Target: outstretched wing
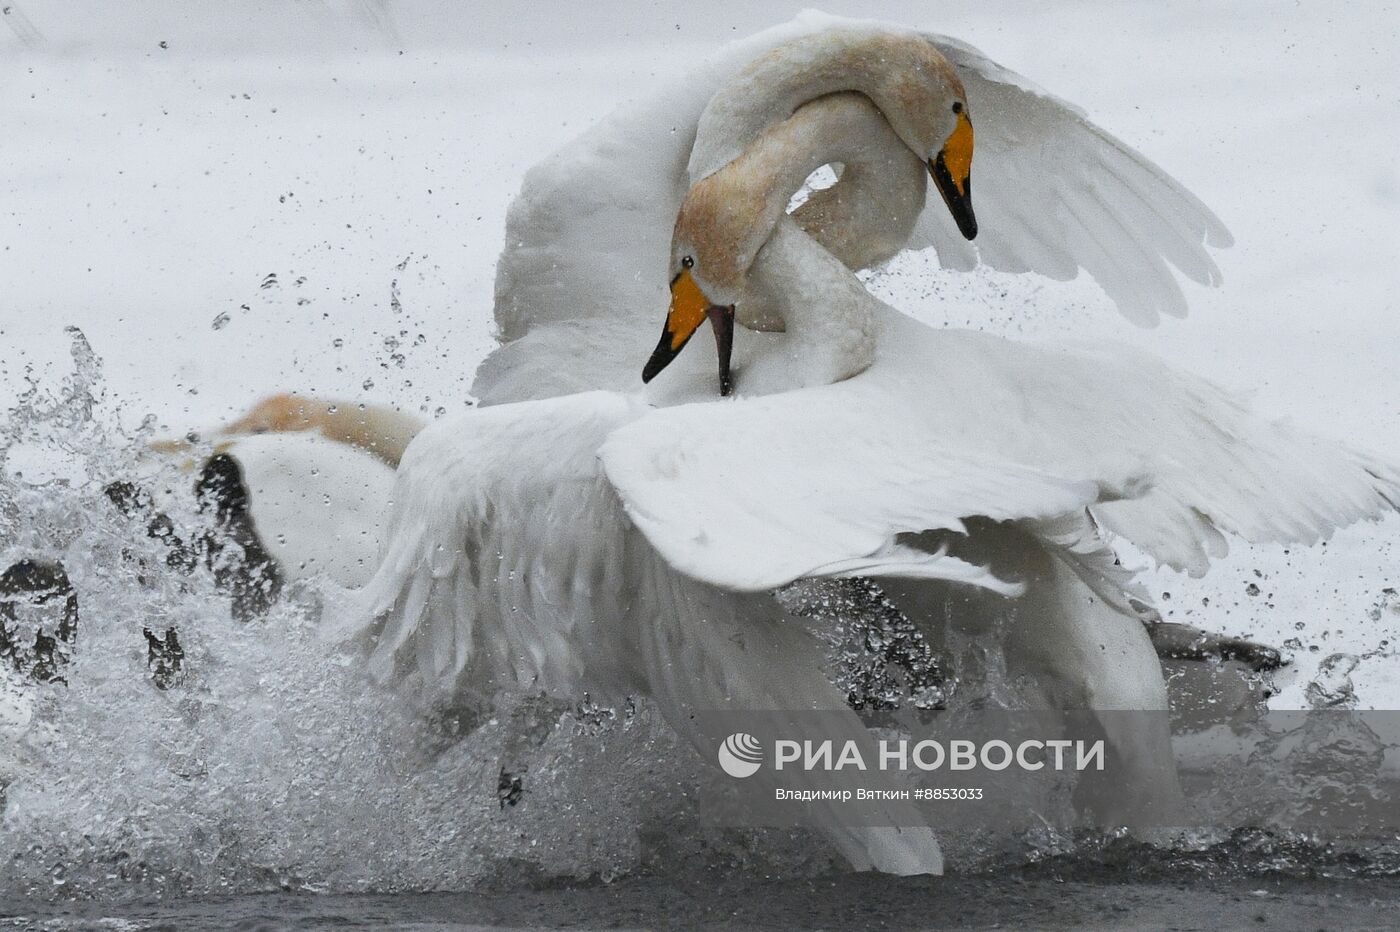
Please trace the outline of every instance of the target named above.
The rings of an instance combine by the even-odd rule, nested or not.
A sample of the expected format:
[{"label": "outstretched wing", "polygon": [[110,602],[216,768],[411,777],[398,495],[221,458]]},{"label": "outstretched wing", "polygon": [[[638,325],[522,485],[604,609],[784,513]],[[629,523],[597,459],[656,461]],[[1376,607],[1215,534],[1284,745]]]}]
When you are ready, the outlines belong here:
[{"label": "outstretched wing", "polygon": [[723,403],[698,404],[660,410],[613,433],[600,451],[605,470],[634,524],[672,566],[692,577],[730,590],[757,591],[776,588],[799,578],[860,575],[939,579],[973,584],[1008,594],[1019,593],[1019,584],[998,579],[984,567],[902,541],[901,535],[942,530],[964,532],[966,518],[983,517],[998,520],[1054,518],[1121,495],[1129,477],[1101,482],[1069,479],[969,452],[926,432],[904,429],[903,421],[866,408],[854,394],[816,389]]},{"label": "outstretched wing", "polygon": [[[484,404],[549,397],[589,389],[631,390],[637,384],[636,360],[648,354],[659,309],[666,307],[670,233],[689,181],[686,166],[700,116],[715,89],[747,62],[784,41],[825,29],[902,27],[809,14],[726,47],[710,60],[637,103],[627,105],[529,171],[507,218],[505,246],[497,266],[495,317],[501,344],[480,367],[472,390]],[[1128,318],[1150,325],[1162,314],[1183,315],[1187,306],[1171,266],[1195,281],[1214,285],[1221,277],[1206,247],[1229,245],[1229,233],[1201,202],[1145,158],[1085,118],[1078,110],[953,39],[930,36],[962,75],[976,123],[977,147],[972,182],[981,231],[975,245],[962,240],[941,203],[925,209],[910,245],[936,247],[942,265],[967,271],[981,263],[1006,272],[1035,272],[1057,279],[1074,278],[1082,268],[1095,278]]]},{"label": "outstretched wing", "polygon": [[795,577],[852,571],[868,575],[946,575],[951,565],[920,567],[924,551],[910,551],[899,538],[904,532],[960,528],[962,519],[1018,520],[1044,541],[1074,550],[1099,547],[1097,530],[1060,519],[1090,514],[1097,526],[1127,540],[1162,563],[1200,575],[1235,534],[1252,542],[1313,543],[1343,526],[1392,511],[1400,504],[1400,471],[1326,438],[1260,417],[1219,388],[1127,347],[1080,349],[1020,343],[977,332],[930,329],[886,307],[880,314],[879,360],[871,370],[845,382],[738,401],[665,409],[618,430],[602,448],[604,466],[634,522],[669,562],[688,574],[734,589],[772,587]]},{"label": "outstretched wing", "polygon": [[935,246],[942,266],[969,271],[980,263],[1008,273],[1034,272],[1059,280],[1073,279],[1082,268],[1096,280],[1125,316],[1139,325],[1153,326],[1161,315],[1184,316],[1188,307],[1172,268],[1200,284],[1218,285],[1221,274],[1206,247],[1227,247],[1233,240],[1223,224],[1202,202],[1144,156],[1089,120],[1077,107],[1046,92],[960,41],[932,34],[928,37],[951,61],[963,80],[976,132],[972,182],[980,233],[973,244],[962,238],[947,211],[938,203],[930,203],[920,218],[911,246]]}]

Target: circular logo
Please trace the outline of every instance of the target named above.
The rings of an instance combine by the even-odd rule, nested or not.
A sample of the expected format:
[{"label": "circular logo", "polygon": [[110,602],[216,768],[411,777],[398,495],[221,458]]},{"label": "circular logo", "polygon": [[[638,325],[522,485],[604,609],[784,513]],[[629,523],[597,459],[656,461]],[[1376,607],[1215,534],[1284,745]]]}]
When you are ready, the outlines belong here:
[{"label": "circular logo", "polygon": [[721,745],[718,752],[718,759],[721,767],[728,776],[738,778],[746,778],[754,774],[761,767],[762,747],[758,739],[746,733],[736,733],[729,736]]}]

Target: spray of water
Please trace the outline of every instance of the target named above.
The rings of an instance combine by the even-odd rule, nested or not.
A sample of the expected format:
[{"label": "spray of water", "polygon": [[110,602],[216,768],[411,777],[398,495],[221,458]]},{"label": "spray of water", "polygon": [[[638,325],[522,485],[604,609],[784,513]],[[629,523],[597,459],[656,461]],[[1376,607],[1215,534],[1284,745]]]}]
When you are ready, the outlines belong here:
[{"label": "spray of water", "polygon": [[[111,485],[136,478],[159,498],[173,525],[195,535],[210,519],[194,502],[192,473],[146,456],[153,419],[127,426],[126,412],[103,394],[100,361],[80,332],[72,332],[73,372],[53,391],[33,381],[0,423],[0,570],[24,560],[63,568],[81,607],[76,636],[58,652],[56,677],[42,678],[6,664],[0,681],[0,899],[216,894],[286,889],[345,892],[465,889],[562,877],[608,879],[641,870],[687,876],[701,867],[778,875],[832,869],[835,857],[802,832],[706,829],[691,804],[703,765],[643,701],[619,709],[502,695],[490,708],[431,708],[368,681],[353,650],[327,644],[319,620],[345,609],[347,595],[327,585],[293,585],[262,619],[239,620],[207,566],[174,566],[169,540],[149,535],[146,520],[114,506]],[[795,590],[785,596],[796,611],[831,623],[834,676],[858,706],[936,708],[983,680],[981,702],[1005,689],[995,652],[949,642],[952,654],[933,648],[877,590]],[[1237,831],[1223,814],[1220,830],[1179,837],[1168,848],[1146,848],[1124,837],[1044,831],[1007,837],[950,840],[950,851],[965,868],[1052,865],[1057,872],[1122,863],[1135,869],[1223,869],[1378,871],[1394,869],[1393,841],[1357,848],[1310,836]],[[56,624],[51,604],[13,615],[21,641]],[[1317,691],[1318,702],[1345,701],[1347,665],[1340,659]],[[1263,762],[1293,752],[1297,735],[1260,746],[1252,778],[1272,772]],[[1317,735],[1314,744],[1345,742],[1358,756],[1379,754],[1366,734]],[[179,663],[172,661],[171,631],[178,634]]]},{"label": "spray of water", "polygon": [[[81,607],[77,636],[58,679],[43,683],[8,670],[0,687],[0,864],[0,897],[188,894],[295,888],[338,891],[464,889],[507,872],[571,877],[612,876],[636,866],[642,812],[694,767],[657,765],[686,758],[648,708],[624,715],[503,697],[491,710],[424,709],[362,676],[357,655],[328,645],[318,634],[318,618],[343,606],[345,594],[317,585],[296,586],[259,621],[239,621],[209,570],[177,571],[167,542],[147,535],[144,521],[115,508],[107,488],[138,475],[177,527],[193,534],[208,519],[194,505],[191,473],[146,459],[149,422],[125,430],[121,411],[101,393],[101,363],[80,333],[73,332],[74,371],[55,392],[32,383],[0,427],[0,569],[25,559],[64,567]],[[178,631],[180,676],[162,679],[147,632],[163,640]],[[18,613],[16,624],[43,629],[45,612]]]}]

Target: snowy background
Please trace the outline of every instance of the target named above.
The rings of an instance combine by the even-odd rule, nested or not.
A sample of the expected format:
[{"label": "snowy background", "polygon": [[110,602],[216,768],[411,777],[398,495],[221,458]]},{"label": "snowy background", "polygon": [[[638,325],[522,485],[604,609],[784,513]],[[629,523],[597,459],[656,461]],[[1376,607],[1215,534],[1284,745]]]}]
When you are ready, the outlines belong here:
[{"label": "snowy background", "polygon": [[[0,405],[31,378],[55,382],[69,370],[67,324],[80,326],[105,362],[106,392],[132,424],[150,411],[172,431],[223,420],[274,389],[394,403],[429,413],[462,409],[476,363],[492,344],[491,290],[506,208],[526,168],[613,108],[688,67],[722,42],[792,16],[800,3],[495,4],[366,0],[201,3],[5,0],[0,40]],[[955,35],[1076,104],[1174,174],[1222,216],[1238,243],[1219,257],[1226,283],[1216,291],[1189,287],[1191,317],[1144,332],[1122,320],[1092,284],[933,274],[926,258],[912,257],[875,276],[874,287],[898,306],[927,319],[1021,335],[1126,340],[1253,397],[1257,406],[1400,460],[1400,318],[1396,270],[1400,233],[1400,69],[1395,68],[1400,12],[1384,4],[924,2],[828,2],[828,12],[884,18]],[[1362,659],[1356,677],[1363,704],[1400,707],[1400,663],[1386,642],[1400,621],[1381,590],[1400,584],[1397,522],[1340,535],[1325,551],[1289,554],[1240,548],[1205,583],[1153,580],[1173,618],[1282,641],[1298,637],[1290,705],[1320,659],[1343,648]]]}]

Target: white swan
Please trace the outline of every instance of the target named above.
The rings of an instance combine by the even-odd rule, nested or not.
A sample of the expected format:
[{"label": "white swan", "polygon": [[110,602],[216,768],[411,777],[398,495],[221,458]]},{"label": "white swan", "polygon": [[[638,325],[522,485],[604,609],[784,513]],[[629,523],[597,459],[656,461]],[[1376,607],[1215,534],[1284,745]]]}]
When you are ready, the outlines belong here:
[{"label": "white swan", "polygon": [[[384,677],[409,653],[425,686],[457,685],[486,698],[499,689],[539,689],[561,697],[590,693],[620,701],[629,692],[653,696],[671,721],[710,758],[721,735],[706,734],[691,712],[723,708],[828,709],[843,723],[834,738],[865,739],[864,729],[823,673],[824,651],[800,620],[786,615],[766,592],[732,593],[676,574],[632,528],[596,464],[597,449],[612,430],[649,410],[639,397],[595,392],[540,402],[498,406],[431,425],[409,447],[400,468],[396,512],[383,565],[364,595],[372,616],[394,608],[371,667]],[[879,112],[847,94],[804,109],[799,120],[828,153],[840,153],[854,169],[873,171],[899,145]],[[833,831],[833,838],[854,865],[904,873],[937,871],[941,866],[937,845],[913,808],[891,804],[888,821],[911,830]],[[977,570],[950,558],[942,574],[980,576]],[[911,179],[922,195],[924,167],[920,164]],[[482,522],[482,508],[503,518]]]},{"label": "white swan", "polygon": [[210,471],[212,457],[223,456],[228,459],[215,490],[236,486],[244,501],[248,525],[245,530],[275,562],[281,581],[323,577],[343,587],[362,587],[373,574],[382,542],[385,513],[392,491],[394,471],[405,447],[424,425],[421,419],[389,407],[279,393],[260,400],[244,415],[202,436],[152,442],[151,451],[165,456],[198,457],[187,464],[201,475]]},{"label": "white swan", "polygon": [[[754,159],[720,168],[692,193],[676,237],[707,306],[762,293],[789,333],[742,334],[736,346],[741,390],[779,392],[766,397],[653,411],[638,396],[593,393],[482,410],[429,427],[404,455],[387,558],[367,591],[371,613],[388,615],[373,661],[381,675],[408,666],[426,680],[461,675],[479,690],[520,685],[565,693],[646,690],[701,749],[711,753],[716,736],[696,733],[688,713],[705,708],[843,708],[841,697],[822,680],[816,645],[761,592],[801,576],[858,573],[968,583],[1021,596],[1027,606],[1006,636],[1010,660],[1035,674],[1044,701],[1057,707],[1164,708],[1158,667],[1095,520],[1168,562],[1201,570],[1228,530],[1253,539],[1314,539],[1337,525],[1385,510],[1396,496],[1397,475],[1344,450],[1254,419],[1214,388],[1141,356],[1026,346],[976,333],[929,331],[872,299],[840,262],[776,210],[807,172],[782,158],[787,139],[811,138],[810,123],[846,108],[825,134],[833,143],[864,101],[830,97],[777,124],[765,118]],[[543,240],[522,235],[552,190],[565,210],[576,202],[558,165],[526,183],[533,194],[513,214],[497,309],[511,344],[484,365],[477,383],[497,399],[622,378],[617,349],[596,343],[600,332],[637,349],[635,308],[658,288],[632,283],[659,250],[614,213],[656,209],[626,196],[632,173],[603,214],[564,217]],[[1138,158],[1114,145],[1133,176],[1192,222],[1132,221],[1108,258],[1169,255],[1188,271],[1214,269],[1190,233],[1210,230],[1210,216]],[[905,872],[937,870],[941,860],[923,828],[903,833],[868,831],[834,838],[855,865]],[[1174,789],[1165,734],[1109,734],[1133,782],[1168,803]],[[713,396],[713,379],[697,366],[658,379],[651,398]],[[730,276],[705,277],[714,257],[701,245],[741,241],[757,246]],[[703,199],[763,205],[767,227],[744,213],[726,230]],[[620,275],[621,311],[605,314],[606,292],[587,290],[607,270]],[[967,104],[983,135],[999,114],[979,109],[969,81]],[[607,151],[600,136],[582,148],[582,175]],[[929,155],[894,137],[887,145],[920,167]],[[589,224],[612,250],[589,251],[580,234]],[[524,278],[520,271],[553,258],[556,275]],[[646,179],[669,191],[679,160]],[[844,343],[813,340],[838,322]],[[1101,132],[1074,116],[1075,131],[1102,140]],[[621,136],[610,155],[625,162],[630,142]],[[934,591],[910,584],[914,602]],[[522,292],[540,300],[527,314]]]},{"label": "white swan", "polygon": [[394,469],[363,450],[310,433],[292,432],[239,436],[216,445],[237,465],[246,492],[251,529],[287,581],[323,577],[343,587],[363,586],[376,568],[394,482]]},{"label": "white swan", "polygon": [[[665,306],[672,231],[680,205],[692,181],[688,168],[715,169],[751,141],[740,133],[788,117],[796,104],[833,90],[862,90],[855,78],[878,81],[875,73],[823,75],[816,66],[864,43],[898,40],[876,58],[912,54],[903,40],[919,35],[902,27],[809,14],[735,43],[644,101],[621,109],[529,171],[508,215],[504,249],[497,268],[495,318],[502,344],[479,367],[472,392],[484,404],[551,397],[588,389],[636,390],[637,362],[655,346],[655,308]],[[1031,272],[1062,280],[1087,270],[1130,319],[1150,324],[1162,313],[1181,317],[1187,308],[1172,267],[1199,283],[1216,284],[1221,276],[1205,247],[1229,245],[1229,232],[1197,199],[1142,156],[1088,120],[1083,113],[955,39],[922,35],[955,68],[976,126],[976,196],[980,230],[975,242],[966,241],[945,209],[926,210],[917,218],[909,247],[934,246],[944,268],[967,271],[982,264],[1004,272]],[[851,242],[875,241],[885,248],[857,259],[856,267],[878,263],[894,252],[873,214],[860,214],[864,236],[849,236]],[[714,124],[697,144],[696,131],[707,108]],[[831,248],[820,223],[802,225]],[[671,402],[675,393],[659,387],[647,397]],[[728,103],[714,103],[716,89],[729,82]],[[777,77],[788,96],[777,100],[768,93]],[[777,51],[797,42],[798,56]],[[743,125],[724,122],[742,111]],[[860,182],[865,194],[879,186]]]}]

